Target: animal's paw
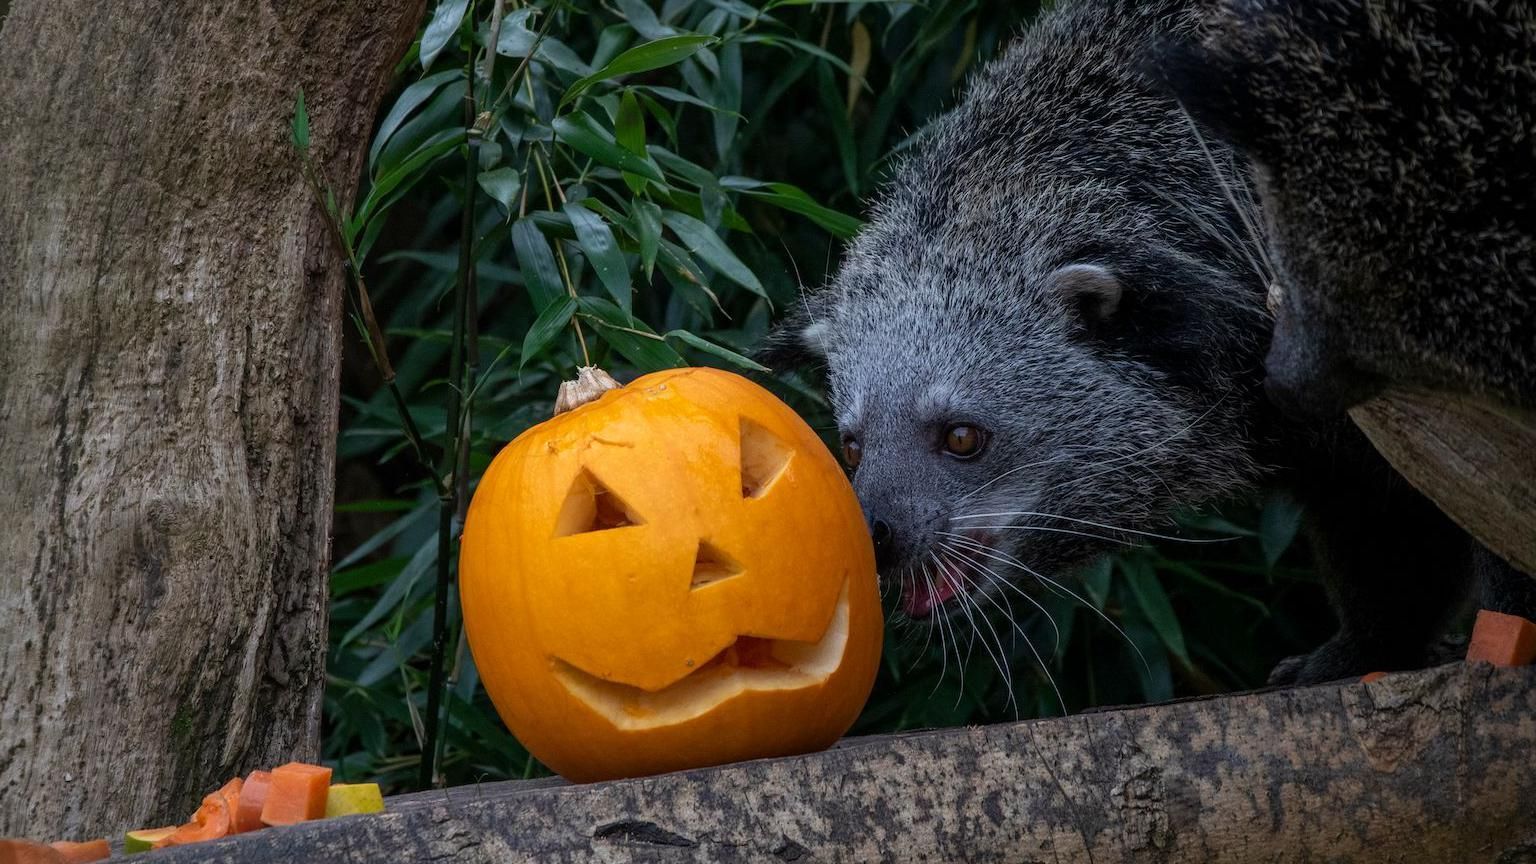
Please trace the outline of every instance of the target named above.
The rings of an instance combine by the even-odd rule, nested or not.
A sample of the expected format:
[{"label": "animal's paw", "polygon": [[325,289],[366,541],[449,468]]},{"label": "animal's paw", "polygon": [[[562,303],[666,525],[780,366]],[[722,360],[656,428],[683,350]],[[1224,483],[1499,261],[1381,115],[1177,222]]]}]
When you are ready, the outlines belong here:
[{"label": "animal's paw", "polygon": [[1305,667],[1310,655],[1297,655],[1281,659],[1268,675],[1267,684],[1272,687],[1291,686],[1296,685],[1298,676]]},{"label": "animal's paw", "polygon": [[1359,676],[1379,668],[1390,669],[1404,668],[1400,665],[1373,666],[1366,656],[1352,640],[1337,636],[1309,654],[1294,656],[1281,661],[1269,675],[1270,686],[1303,686]]},{"label": "animal's paw", "polygon": [[1455,634],[1446,634],[1431,644],[1426,651],[1425,666],[1437,666],[1459,661],[1465,659],[1468,650],[1469,640],[1466,636]]},{"label": "animal's paw", "polygon": [[1465,644],[1450,638],[1441,639],[1428,645],[1410,644],[1404,640],[1391,640],[1360,638],[1339,634],[1309,654],[1286,658],[1279,663],[1269,675],[1270,686],[1302,686],[1359,677],[1374,671],[1394,671],[1420,668],[1458,659],[1465,652]]}]

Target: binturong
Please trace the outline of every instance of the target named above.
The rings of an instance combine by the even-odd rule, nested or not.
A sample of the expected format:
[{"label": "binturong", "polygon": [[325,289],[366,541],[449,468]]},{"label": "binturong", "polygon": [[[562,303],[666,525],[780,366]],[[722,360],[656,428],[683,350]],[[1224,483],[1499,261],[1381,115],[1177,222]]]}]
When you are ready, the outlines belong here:
[{"label": "binturong", "polygon": [[1418,664],[1466,585],[1475,548],[1465,536],[1389,470],[1341,419],[1301,426],[1283,421],[1264,397],[1263,364],[1273,322],[1265,307],[1269,276],[1247,169],[1227,146],[1207,141],[1187,113],[1149,73],[1155,46],[1195,38],[1200,17],[1196,0],[1079,0],[1058,5],[973,80],[957,108],[931,124],[884,190],[833,280],[809,294],[776,337],[770,360],[824,365],[846,459],[876,542],[882,578],[899,591],[901,612],[914,620],[1027,605],[1028,594],[1046,582],[1071,588],[1073,571],[1115,546],[1166,530],[1175,513],[1252,494],[1265,479],[1288,484],[1308,508],[1307,532],[1339,604],[1340,633],[1313,654],[1284,663],[1273,680],[1305,682]]},{"label": "binturong", "polygon": [[1278,273],[1276,333],[1267,366],[1276,396],[1304,411],[1331,412],[1368,400],[1389,385],[1468,393],[1506,404],[1536,409],[1536,5],[1524,2],[1451,3],[1440,0],[1223,0],[1194,39],[1169,46],[1158,66],[1178,97],[1203,124],[1253,162]]}]

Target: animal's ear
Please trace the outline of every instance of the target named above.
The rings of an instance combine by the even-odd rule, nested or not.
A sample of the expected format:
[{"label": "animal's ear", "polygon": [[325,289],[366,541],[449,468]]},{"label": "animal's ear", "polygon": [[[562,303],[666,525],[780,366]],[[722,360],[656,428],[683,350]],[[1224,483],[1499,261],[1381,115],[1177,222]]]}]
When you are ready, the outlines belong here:
[{"label": "animal's ear", "polygon": [[1216,3],[1209,13],[1202,36],[1163,40],[1153,49],[1147,75],[1181,105],[1198,126],[1226,144],[1248,152],[1250,157],[1261,159],[1271,136],[1269,126],[1273,82],[1268,81],[1263,52],[1267,50],[1264,26],[1272,26],[1253,3],[1229,0]]},{"label": "animal's ear", "polygon": [[784,319],[770,331],[762,346],[754,355],[758,361],[773,368],[783,370],[824,363],[830,344],[830,299],[825,292],[805,295]]},{"label": "animal's ear", "polygon": [[1061,267],[1051,273],[1047,280],[1052,289],[1058,292],[1079,315],[1084,325],[1091,328],[1108,321],[1119,310],[1124,292],[1120,279],[1110,270],[1100,265],[1078,263]]}]

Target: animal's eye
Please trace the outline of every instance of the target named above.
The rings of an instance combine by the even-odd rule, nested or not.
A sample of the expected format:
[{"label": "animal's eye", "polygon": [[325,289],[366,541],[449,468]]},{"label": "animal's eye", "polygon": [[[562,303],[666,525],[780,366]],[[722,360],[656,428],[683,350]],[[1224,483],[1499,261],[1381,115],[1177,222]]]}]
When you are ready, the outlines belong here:
[{"label": "animal's eye", "polygon": [[978,427],[961,424],[948,427],[946,431],[943,443],[944,452],[952,457],[963,460],[975,458],[982,452],[986,443],[986,433]]},{"label": "animal's eye", "polygon": [[842,451],[844,460],[847,466],[851,469],[857,469],[862,458],[862,448],[858,440],[851,436],[845,436],[842,441]]}]

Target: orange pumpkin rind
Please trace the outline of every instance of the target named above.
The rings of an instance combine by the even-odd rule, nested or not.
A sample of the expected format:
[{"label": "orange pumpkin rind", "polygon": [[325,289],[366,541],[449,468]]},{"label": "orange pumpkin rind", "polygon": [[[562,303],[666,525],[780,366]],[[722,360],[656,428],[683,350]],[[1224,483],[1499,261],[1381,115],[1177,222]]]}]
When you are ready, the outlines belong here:
[{"label": "orange pumpkin rind", "polygon": [[511,731],[546,765],[577,782],[648,774],[746,759],[806,752],[831,745],[857,719],[878,668],[883,624],[870,540],[858,502],[840,465],[810,428],[776,397],[740,376],[714,369],[679,369],[648,375],[619,390],[598,386],[586,401],[525,433],[499,454],[482,480],[469,510],[461,547],[461,597],[470,644],[486,688]]}]

